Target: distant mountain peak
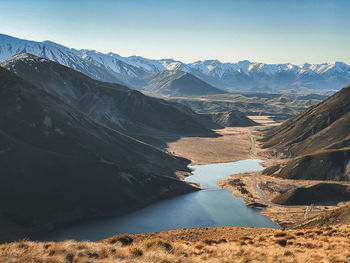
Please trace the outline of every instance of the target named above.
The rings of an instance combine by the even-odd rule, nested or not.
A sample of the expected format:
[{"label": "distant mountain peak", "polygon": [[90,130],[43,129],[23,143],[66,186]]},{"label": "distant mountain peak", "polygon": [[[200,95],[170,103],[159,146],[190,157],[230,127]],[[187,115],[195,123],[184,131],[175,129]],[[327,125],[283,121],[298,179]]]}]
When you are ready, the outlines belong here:
[{"label": "distant mountain peak", "polygon": [[342,62],[334,62],[317,64],[305,63],[301,65],[296,65],[291,63],[271,64],[243,60],[235,63],[223,63],[216,59],[202,60],[191,63],[185,63],[172,59],[149,59],[139,56],[124,57],[111,52],[105,54],[94,50],[85,49],[75,50],[50,41],[38,42],[25,40],[0,34],[0,62],[18,53],[27,52],[59,63],[72,68],[98,80],[120,83],[136,89],[141,89],[147,84],[145,78],[156,73],[168,70],[179,70],[186,72],[215,87],[229,91],[262,92],[280,92],[284,90],[290,90],[294,92],[307,91],[320,91],[337,90],[350,84],[350,66]]}]

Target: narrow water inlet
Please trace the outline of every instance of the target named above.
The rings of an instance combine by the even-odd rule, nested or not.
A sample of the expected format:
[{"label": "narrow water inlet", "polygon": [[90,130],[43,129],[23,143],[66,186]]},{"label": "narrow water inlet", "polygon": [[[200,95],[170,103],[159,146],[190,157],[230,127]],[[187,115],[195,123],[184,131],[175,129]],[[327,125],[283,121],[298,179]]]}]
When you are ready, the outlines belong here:
[{"label": "narrow water inlet", "polygon": [[234,226],[255,227],[280,228],[265,216],[260,215],[258,210],[247,207],[242,199],[231,195],[230,191],[219,187],[216,183],[221,180],[229,178],[232,174],[259,171],[264,168],[259,164],[264,160],[254,159],[248,159],[237,162],[221,163],[189,166],[193,169],[192,176],[186,177],[185,181],[199,183],[203,190],[183,195],[173,198],[157,202],[144,208],[124,216],[98,220],[82,223],[64,228],[51,233],[41,238],[40,240],[51,241],[60,241],[69,239],[94,241],[110,237],[114,235],[125,233],[134,234],[156,232],[175,229],[190,228]]}]

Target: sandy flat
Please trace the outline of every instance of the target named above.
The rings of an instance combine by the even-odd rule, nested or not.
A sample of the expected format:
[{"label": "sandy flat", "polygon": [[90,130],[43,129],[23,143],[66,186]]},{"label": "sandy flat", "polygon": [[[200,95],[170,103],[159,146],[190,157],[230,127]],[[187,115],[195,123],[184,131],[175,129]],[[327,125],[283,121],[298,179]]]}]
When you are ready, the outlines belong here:
[{"label": "sandy flat", "polygon": [[231,162],[251,158],[249,151],[250,147],[250,140],[248,134],[248,128],[226,128],[224,129],[216,130],[216,132],[223,136],[215,138],[191,137],[185,137],[175,142],[168,143],[168,151],[178,156],[184,157],[191,160],[193,164],[205,164],[223,162]]}]

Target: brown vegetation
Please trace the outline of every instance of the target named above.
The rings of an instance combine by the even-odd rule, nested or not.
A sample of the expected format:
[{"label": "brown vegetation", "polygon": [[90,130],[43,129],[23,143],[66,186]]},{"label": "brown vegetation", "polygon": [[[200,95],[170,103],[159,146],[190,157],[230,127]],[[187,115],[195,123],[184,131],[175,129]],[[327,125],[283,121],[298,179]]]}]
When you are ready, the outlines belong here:
[{"label": "brown vegetation", "polygon": [[331,226],[335,224],[349,224],[350,222],[350,204],[348,204],[341,207],[313,217],[300,223],[293,226],[293,228],[318,227],[323,226]]},{"label": "brown vegetation", "polygon": [[[45,262],[69,263],[88,262],[92,263],[99,262],[105,263],[120,262],[175,262],[179,263],[220,262],[350,262],[350,239],[350,225],[336,225],[306,229],[290,230],[280,230],[266,229],[262,232],[257,229],[241,228],[241,235],[234,236],[231,232],[236,228],[222,228],[231,239],[215,237],[195,240],[182,240],[170,241],[165,238],[171,237],[170,232],[161,232],[164,239],[156,238],[150,239],[138,238],[146,235],[126,236],[128,235],[119,236],[98,242],[83,242],[67,241],[55,243],[51,242],[38,242],[22,241],[0,245],[0,262],[19,263],[26,262],[47,263]],[[125,240],[123,239],[134,240],[134,242],[126,245],[119,242],[111,243],[111,240]],[[209,234],[215,229],[208,229]],[[196,228],[190,231],[197,232]],[[243,235],[245,229],[247,235]]]}]

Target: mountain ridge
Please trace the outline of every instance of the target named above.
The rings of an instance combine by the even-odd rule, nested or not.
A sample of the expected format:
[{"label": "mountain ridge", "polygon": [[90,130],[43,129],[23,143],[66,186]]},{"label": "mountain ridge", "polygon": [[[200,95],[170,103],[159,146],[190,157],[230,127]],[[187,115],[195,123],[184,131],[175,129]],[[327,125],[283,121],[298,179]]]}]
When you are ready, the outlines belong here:
[{"label": "mountain ridge", "polygon": [[138,56],[123,57],[111,52],[105,54],[97,51],[84,49],[78,50],[68,48],[50,41],[39,42],[24,40],[5,35],[0,35],[0,62],[20,52],[26,52],[49,59],[70,67],[98,80],[125,84],[136,89],[140,89],[147,84],[144,78],[149,75],[166,70],[180,70],[189,73],[215,87],[230,91],[242,91],[249,92],[254,91],[271,92],[285,90],[291,90],[295,92],[304,92],[317,91],[322,92],[338,90],[350,84],[350,66],[342,62],[314,64],[307,63],[296,65],[291,63],[277,64],[269,64],[246,61],[240,61],[236,63],[223,63],[217,60],[208,60],[185,63],[172,59],[149,59]]},{"label": "mountain ridge", "polygon": [[150,137],[169,135],[178,136],[182,135],[193,136],[215,136],[215,133],[206,128],[195,120],[195,113],[188,114],[184,111],[179,110],[170,103],[163,100],[147,96],[138,91],[117,84],[102,82],[92,79],[85,75],[61,64],[29,54],[22,53],[0,63],[0,66],[6,68],[19,76],[53,95],[58,97],[68,104],[89,116],[113,129],[116,129],[133,137],[142,136]]}]

